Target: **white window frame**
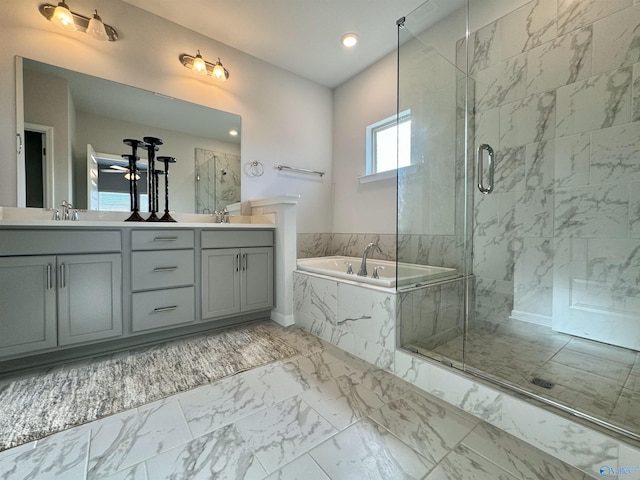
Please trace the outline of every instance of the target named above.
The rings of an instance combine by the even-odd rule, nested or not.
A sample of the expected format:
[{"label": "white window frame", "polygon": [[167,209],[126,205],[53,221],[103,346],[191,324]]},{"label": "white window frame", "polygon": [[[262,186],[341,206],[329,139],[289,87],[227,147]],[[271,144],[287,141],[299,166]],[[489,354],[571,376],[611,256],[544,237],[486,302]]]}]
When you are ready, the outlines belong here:
[{"label": "white window frame", "polygon": [[363,183],[379,179],[391,178],[395,178],[397,171],[397,167],[392,169],[387,170],[380,172],[377,171],[377,158],[375,158],[376,146],[376,133],[387,128],[397,127],[401,123],[411,121],[411,112],[409,109],[402,112],[398,115],[394,115],[370,125],[366,129],[366,174],[358,179]]}]

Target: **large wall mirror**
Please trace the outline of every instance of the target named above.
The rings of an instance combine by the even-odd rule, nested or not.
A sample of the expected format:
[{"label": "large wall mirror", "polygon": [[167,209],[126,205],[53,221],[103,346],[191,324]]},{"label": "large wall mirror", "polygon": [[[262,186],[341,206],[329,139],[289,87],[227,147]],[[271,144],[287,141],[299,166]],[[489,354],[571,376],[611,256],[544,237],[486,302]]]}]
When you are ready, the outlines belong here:
[{"label": "large wall mirror", "polygon": [[[71,200],[78,209],[129,210],[129,186],[127,166],[120,156],[131,152],[123,142],[124,138],[141,139],[146,136],[159,137],[164,143],[157,154],[176,157],[177,162],[170,167],[170,210],[185,213],[207,213],[224,208],[227,204],[240,201],[240,116],[191,103],[24,58],[17,58],[17,83],[18,133],[23,132],[22,141],[24,155],[18,156],[18,206],[54,208],[63,200]],[[99,198],[96,209],[88,198],[91,182],[97,182]],[[140,154],[143,172],[146,156],[143,150]],[[142,195],[147,194],[142,178],[140,184]]]}]

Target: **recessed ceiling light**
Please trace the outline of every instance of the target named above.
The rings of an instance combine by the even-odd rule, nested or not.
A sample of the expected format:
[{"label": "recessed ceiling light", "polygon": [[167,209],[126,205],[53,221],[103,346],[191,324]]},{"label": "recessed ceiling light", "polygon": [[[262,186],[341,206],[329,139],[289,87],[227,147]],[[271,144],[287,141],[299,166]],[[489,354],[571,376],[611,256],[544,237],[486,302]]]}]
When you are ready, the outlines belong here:
[{"label": "recessed ceiling light", "polygon": [[233,136],[237,136],[238,135],[238,131],[236,129],[232,129],[229,131],[229,135]]},{"label": "recessed ceiling light", "polygon": [[356,34],[352,33],[347,33],[341,37],[341,43],[346,47],[352,47],[356,45],[358,41],[358,37]]}]

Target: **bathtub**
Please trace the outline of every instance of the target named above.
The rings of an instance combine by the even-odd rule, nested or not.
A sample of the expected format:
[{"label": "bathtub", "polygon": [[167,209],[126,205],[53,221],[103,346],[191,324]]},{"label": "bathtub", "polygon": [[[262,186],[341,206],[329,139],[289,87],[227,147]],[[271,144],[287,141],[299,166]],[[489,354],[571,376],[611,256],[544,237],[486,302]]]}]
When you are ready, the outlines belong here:
[{"label": "bathtub", "polygon": [[[390,288],[418,284],[425,284],[458,277],[457,269],[403,263],[395,264],[397,262],[372,259],[367,259],[367,277],[357,276],[361,263],[361,258],[341,256],[330,256],[328,257],[321,257],[301,259],[296,260],[298,270],[309,272],[352,281]],[[378,269],[379,279],[372,278],[375,267],[384,267]],[[347,274],[348,264],[352,265],[353,274]],[[396,267],[399,267],[399,274],[396,280]]]}]

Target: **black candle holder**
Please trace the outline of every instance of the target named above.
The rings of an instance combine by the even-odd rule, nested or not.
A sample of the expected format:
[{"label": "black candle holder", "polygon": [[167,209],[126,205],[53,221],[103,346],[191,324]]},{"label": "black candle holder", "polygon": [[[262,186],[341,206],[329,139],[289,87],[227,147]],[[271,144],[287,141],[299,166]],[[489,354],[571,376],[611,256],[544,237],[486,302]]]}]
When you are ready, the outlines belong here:
[{"label": "black candle holder", "polygon": [[167,222],[176,222],[169,213],[169,163],[175,163],[176,159],[173,157],[163,156],[159,156],[157,160],[164,163],[165,190],[165,204],[164,215],[160,219],[160,221]]},{"label": "black candle holder", "polygon": [[144,137],[143,140],[145,142],[148,153],[148,187],[149,209],[150,215],[146,220],[150,222],[156,222],[160,220],[157,214],[158,209],[157,200],[157,177],[155,173],[155,152],[159,150],[159,146],[163,144],[163,140],[155,137]]},{"label": "black candle holder", "polygon": [[138,173],[137,162],[139,158],[137,155],[137,149],[145,146],[144,142],[134,139],[124,139],[123,143],[130,146],[132,150],[132,154],[125,154],[121,156],[128,160],[130,197],[130,208],[132,212],[130,216],[124,221],[144,221],[144,219],[139,212],[139,202],[137,186]]}]

